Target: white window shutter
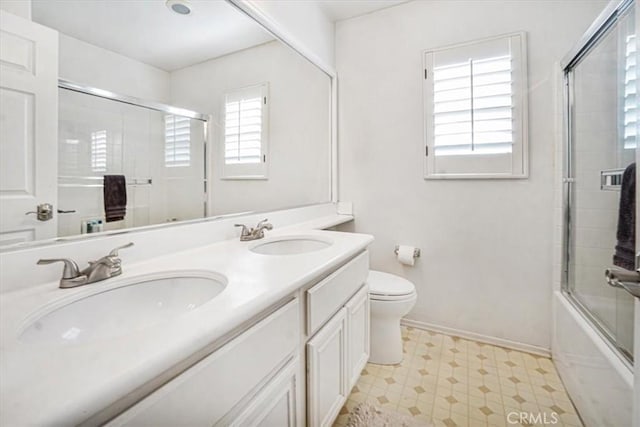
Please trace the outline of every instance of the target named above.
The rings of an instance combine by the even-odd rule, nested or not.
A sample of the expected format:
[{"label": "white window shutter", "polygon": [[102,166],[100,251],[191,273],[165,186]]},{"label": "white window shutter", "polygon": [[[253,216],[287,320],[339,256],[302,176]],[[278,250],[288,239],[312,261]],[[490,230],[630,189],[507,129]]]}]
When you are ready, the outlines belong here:
[{"label": "white window shutter", "polygon": [[623,96],[623,125],[624,149],[636,149],[637,144],[638,114],[637,77],[637,43],[636,35],[630,35],[626,37],[625,50],[625,62]]},{"label": "white window shutter", "polygon": [[526,177],[526,75],[524,32],[424,52],[425,73],[424,88],[425,114],[425,178],[503,178]]},{"label": "white window shutter", "polygon": [[189,167],[191,163],[191,118],[173,115],[165,115],[165,167]]},{"label": "white window shutter", "polygon": [[100,130],[98,131],[91,132],[91,168],[93,172],[106,172],[107,168],[107,130]]},{"label": "white window shutter", "polygon": [[223,107],[224,115],[222,154],[222,160],[223,179],[267,179],[267,169],[268,111],[268,84],[264,83],[235,90],[226,94]]}]

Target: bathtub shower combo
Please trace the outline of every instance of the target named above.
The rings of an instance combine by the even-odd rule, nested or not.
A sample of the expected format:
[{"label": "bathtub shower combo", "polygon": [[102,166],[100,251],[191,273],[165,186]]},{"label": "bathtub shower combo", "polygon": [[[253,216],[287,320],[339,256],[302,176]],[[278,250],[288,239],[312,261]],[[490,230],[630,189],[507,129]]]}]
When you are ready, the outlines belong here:
[{"label": "bathtub shower combo", "polygon": [[564,90],[564,117],[565,129],[563,185],[563,247],[562,292],[555,297],[553,354],[560,372],[587,425],[630,425],[633,402],[634,324],[634,297],[616,281],[606,281],[605,272],[608,268],[635,274],[634,253],[637,249],[631,243],[624,254],[624,236],[634,232],[635,222],[626,220],[621,210],[634,208],[629,202],[636,192],[622,181],[631,182],[637,156],[638,99],[637,94],[637,43],[635,28],[635,4],[632,0],[609,5],[593,24],[573,51],[566,56],[562,63]]}]

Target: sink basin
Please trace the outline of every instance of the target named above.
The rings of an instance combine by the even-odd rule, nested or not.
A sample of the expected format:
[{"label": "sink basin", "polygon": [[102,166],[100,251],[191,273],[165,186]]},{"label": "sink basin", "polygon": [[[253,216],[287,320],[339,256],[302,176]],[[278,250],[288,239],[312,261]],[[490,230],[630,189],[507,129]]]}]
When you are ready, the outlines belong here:
[{"label": "sink basin", "polygon": [[[116,287],[92,294],[48,311],[29,323],[20,335],[19,339],[24,342],[53,343],[77,343],[100,339],[107,339],[120,336],[165,322],[192,311],[211,300],[221,293],[228,283],[222,276],[204,273],[199,274],[179,272],[163,277],[152,277],[148,276],[128,279]],[[97,284],[89,284],[87,289]]]},{"label": "sink basin", "polygon": [[250,247],[250,250],[255,253],[267,255],[292,255],[318,251],[327,248],[332,245],[332,242],[319,239],[314,237],[304,236],[284,236],[286,237],[272,238]]}]

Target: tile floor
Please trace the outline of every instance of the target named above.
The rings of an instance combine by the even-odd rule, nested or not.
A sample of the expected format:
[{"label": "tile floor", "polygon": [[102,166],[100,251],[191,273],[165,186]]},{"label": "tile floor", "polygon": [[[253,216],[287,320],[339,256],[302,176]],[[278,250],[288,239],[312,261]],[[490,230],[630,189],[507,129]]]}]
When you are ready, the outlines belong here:
[{"label": "tile floor", "polygon": [[[418,421],[426,422],[430,421],[436,426],[466,426],[471,427],[524,425],[583,426],[550,359],[540,356],[410,327],[402,327],[405,357],[401,364],[393,366],[367,364],[333,427],[346,426],[350,412],[359,402],[368,402],[385,411],[390,411],[412,416]],[[524,418],[520,419],[520,413],[525,413]]]}]

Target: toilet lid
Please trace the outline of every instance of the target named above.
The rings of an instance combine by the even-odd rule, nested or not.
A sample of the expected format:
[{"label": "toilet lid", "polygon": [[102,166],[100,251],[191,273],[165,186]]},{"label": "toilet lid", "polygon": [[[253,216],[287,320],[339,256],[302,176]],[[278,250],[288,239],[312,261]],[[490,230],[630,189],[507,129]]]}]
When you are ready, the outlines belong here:
[{"label": "toilet lid", "polygon": [[371,270],[368,277],[367,282],[369,286],[369,293],[375,295],[402,296],[411,294],[415,291],[415,287],[413,283],[401,277],[392,274]]}]

